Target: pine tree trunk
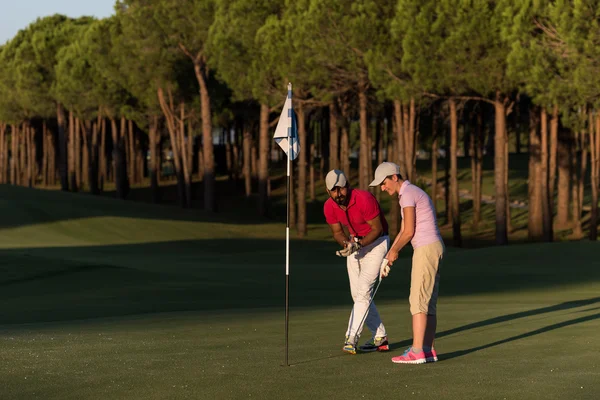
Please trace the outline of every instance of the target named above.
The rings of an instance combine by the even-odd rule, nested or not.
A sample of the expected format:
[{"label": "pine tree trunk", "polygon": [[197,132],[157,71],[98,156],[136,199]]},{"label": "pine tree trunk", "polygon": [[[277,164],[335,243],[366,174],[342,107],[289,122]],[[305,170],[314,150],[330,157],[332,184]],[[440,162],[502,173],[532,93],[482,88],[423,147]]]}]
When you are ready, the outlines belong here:
[{"label": "pine tree trunk", "polygon": [[91,145],[90,140],[90,134],[88,130],[90,127],[89,125],[85,125],[89,121],[80,120],[80,129],[82,141],[82,146],[81,153],[82,151],[81,172],[80,171],[81,181],[88,191],[90,191],[89,177],[90,163],[90,158],[89,149]]},{"label": "pine tree trunk", "polygon": [[230,142],[229,137],[225,145],[226,161],[226,165],[228,177],[229,181],[233,180],[234,171],[233,170],[232,146]]},{"label": "pine tree trunk", "polygon": [[314,166],[315,158],[315,144],[311,143],[310,147],[310,151],[309,174],[309,198],[311,202],[314,202],[316,198],[315,177],[315,170]]},{"label": "pine tree trunk", "polygon": [[505,134],[506,140],[505,139],[504,151],[505,155],[504,157],[505,163],[504,174],[505,196],[505,201],[507,221],[507,231],[512,233],[513,229],[511,211],[510,205],[509,190],[509,161],[508,130]]},{"label": "pine tree trunk", "polygon": [[538,130],[539,119],[536,110],[532,109],[530,111],[529,153],[528,180],[528,235],[530,240],[538,241],[543,239],[543,223],[542,200],[542,192],[541,147],[540,137]]},{"label": "pine tree trunk", "polygon": [[571,171],[572,205],[573,235],[575,238],[579,238],[583,237],[583,233],[581,217],[580,201],[579,197],[580,185],[583,183],[578,173],[581,169],[581,160],[578,161],[578,151],[582,147],[578,145],[579,141],[579,137],[583,137],[584,133],[575,131],[573,133],[574,140],[570,148]]},{"label": "pine tree trunk", "polygon": [[11,125],[11,158],[10,162],[11,166],[10,171],[10,184],[14,185],[18,184],[17,179],[18,173],[17,175],[18,163],[18,129],[15,125]]},{"label": "pine tree trunk", "polygon": [[42,177],[42,185],[47,188],[48,184],[48,172],[49,152],[47,136],[48,136],[48,132],[45,119],[42,123],[42,141],[41,139],[42,147],[42,169],[41,173]]},{"label": "pine tree trunk", "polygon": [[[590,222],[589,240],[596,241],[598,236],[598,207],[600,183],[600,115],[595,115],[595,121],[591,119],[590,130],[590,139],[591,173],[591,188],[592,198]],[[594,121],[595,123],[595,129],[594,126]]]},{"label": "pine tree trunk", "polygon": [[451,193],[450,186],[450,141],[450,130],[445,127],[444,148],[445,152],[444,167],[445,172],[444,177],[444,197],[445,217],[445,221],[444,226],[450,226],[452,219],[452,210],[450,204],[450,197]]},{"label": "pine tree trunk", "polygon": [[406,170],[405,157],[404,134],[402,112],[402,103],[398,100],[394,100],[394,125],[396,137],[396,148],[394,149],[395,159],[395,163],[400,166],[401,174],[404,179],[408,179],[407,171]]},{"label": "pine tree trunk", "polygon": [[240,162],[239,147],[237,143],[234,143],[232,147],[232,155],[233,161],[232,159],[233,169],[233,179],[236,186],[239,178],[239,164]]},{"label": "pine tree trunk", "polygon": [[[271,145],[269,134],[269,106],[266,104],[261,104],[260,113],[259,141],[258,156],[258,189],[259,193],[258,204],[258,209],[259,215],[266,216],[268,211],[268,201],[269,155],[270,143]],[[301,143],[301,149],[305,149],[299,153],[300,158],[304,154],[304,164],[306,164],[306,147],[302,147]],[[304,178],[306,178],[305,173],[304,171]]]},{"label": "pine tree trunk", "polygon": [[188,208],[192,206],[191,189],[191,172],[189,167],[187,146],[191,145],[190,144],[190,140],[186,141],[185,134],[185,105],[182,101],[179,108],[180,108],[179,128],[178,132],[179,136],[179,146],[181,158],[181,162],[183,171],[184,185],[184,192],[185,198],[184,203],[184,207]]},{"label": "pine tree trunk", "polygon": [[358,91],[359,103],[360,133],[360,142],[359,165],[359,189],[368,190],[368,175],[369,165],[371,158],[369,155],[368,125],[367,114],[367,96],[365,87],[361,84]]},{"label": "pine tree trunk", "polygon": [[[478,124],[479,120],[475,124],[471,123],[470,126],[468,138],[469,138],[469,144],[468,153],[470,158],[471,170],[471,181],[472,187],[471,191],[472,195],[473,215],[472,227],[476,232],[479,222],[480,222],[477,216],[476,208],[481,205],[477,201],[476,196],[478,188],[477,187],[477,177],[478,179],[477,170],[477,149],[476,151],[477,142],[476,135],[477,137]],[[478,113],[479,118],[480,113]]]},{"label": "pine tree trunk", "polygon": [[299,153],[297,166],[298,174],[297,207],[297,233],[300,238],[305,237],[307,232],[306,198],[306,155],[307,143],[305,111],[301,105],[296,108],[298,121],[298,132],[300,149],[305,149]]},{"label": "pine tree trunk", "polygon": [[19,132],[22,138],[19,140],[20,146],[20,173],[21,171],[20,180],[20,186],[28,186],[27,177],[28,170],[27,165],[28,150],[27,141],[27,135],[28,133],[23,124]]},{"label": "pine tree trunk", "polygon": [[416,135],[415,125],[416,115],[415,100],[411,97],[409,105],[405,105],[405,127],[404,132],[405,142],[404,150],[405,148],[405,158],[407,178],[412,181],[416,181],[415,166],[415,159],[416,147],[415,149]]},{"label": "pine tree trunk", "polygon": [[[177,181],[178,195],[179,203],[181,207],[186,207],[185,183],[183,173],[183,168],[181,160],[181,154],[184,150],[179,147],[178,132],[178,128],[175,123],[175,111],[171,101],[167,102],[164,96],[164,91],[160,87],[157,91],[160,105],[166,120],[167,129],[169,133],[171,148],[173,155],[173,159]],[[171,97],[169,91],[169,100]]]},{"label": "pine tree trunk", "polygon": [[87,184],[91,194],[98,195],[100,192],[98,185],[98,171],[99,167],[98,158],[98,131],[99,127],[97,121],[85,121],[83,125],[84,131],[87,138],[87,143],[86,150],[88,154],[87,167]]},{"label": "pine tree trunk", "polygon": [[61,190],[65,191],[69,191],[69,179],[68,156],[68,137],[65,116],[65,112],[61,103],[57,103],[57,108],[58,138],[58,167],[60,178]]},{"label": "pine tree trunk", "polygon": [[246,197],[250,197],[252,192],[252,185],[251,162],[251,146],[252,138],[250,133],[247,129],[247,127],[243,127],[245,128],[243,135],[243,172],[245,184],[245,191]]},{"label": "pine tree trunk", "polygon": [[349,134],[347,124],[343,124],[341,131],[342,131],[341,136],[341,144],[340,163],[342,170],[347,176],[351,175],[350,165],[350,161],[349,154],[350,156],[349,139]]},{"label": "pine tree trunk", "polygon": [[30,150],[31,147],[30,142],[30,136],[29,127],[26,121],[22,125],[21,130],[23,137],[23,147],[22,152],[23,156],[22,163],[22,169],[24,172],[21,185],[23,186],[30,187],[31,185]]},{"label": "pine tree trunk", "polygon": [[366,190],[370,191],[371,193],[375,193],[375,188],[367,186],[370,182],[369,178],[373,176],[372,169],[372,156],[373,142],[371,134],[369,134],[367,140],[367,159],[368,161],[366,166],[367,168],[366,174],[367,182]]},{"label": "pine tree trunk", "polygon": [[554,205],[555,193],[556,181],[557,163],[558,129],[559,121],[558,106],[554,105],[553,112],[550,127],[550,137],[549,170],[549,188],[550,208],[553,214],[554,212]]},{"label": "pine tree trunk", "polygon": [[564,229],[569,223],[569,205],[571,188],[570,183],[571,167],[570,152],[569,148],[572,142],[570,137],[570,131],[566,131],[569,135],[561,135],[558,142],[558,178],[557,213],[557,225]]},{"label": "pine tree trunk", "polygon": [[496,244],[505,246],[508,242],[506,206],[506,199],[507,201],[505,182],[506,155],[504,150],[506,139],[506,116],[505,112],[506,108],[501,95],[497,92],[494,104],[495,110],[495,140],[494,144],[495,148],[494,155],[495,200],[496,222]]},{"label": "pine tree trunk", "polygon": [[204,63],[202,58],[197,57],[194,61],[194,68],[197,80],[200,87],[201,111],[203,146],[204,170],[204,209],[212,212],[216,211],[215,174],[214,145],[213,147],[212,130],[211,109],[210,98],[207,81],[208,77],[208,69]]},{"label": "pine tree trunk", "polygon": [[33,130],[31,126],[26,122],[24,122],[22,130],[25,137],[25,148],[26,158],[25,162],[26,174],[26,178],[25,185],[29,187],[33,187],[33,134]]},{"label": "pine tree trunk", "polygon": [[106,119],[101,117],[101,133],[99,155],[99,190],[102,191],[104,190],[104,183],[106,182],[107,172],[106,146]]},{"label": "pine tree trunk", "polygon": [[449,99],[451,129],[450,140],[450,189],[451,193],[450,202],[451,218],[453,234],[453,242],[455,247],[462,247],[460,208],[460,202],[458,186],[458,171],[457,162],[458,140],[458,126],[456,102],[453,98]]},{"label": "pine tree trunk", "polygon": [[257,180],[258,176],[258,151],[256,143],[256,139],[252,138],[251,145],[251,173],[253,180]]},{"label": "pine tree trunk", "polygon": [[75,172],[75,178],[77,183],[77,187],[80,188],[82,187],[81,160],[82,159],[81,146],[81,133],[79,119],[80,118],[74,117],[74,146],[75,166],[74,164]]},{"label": "pine tree trunk", "polygon": [[[383,123],[381,116],[377,118],[376,125],[376,143],[377,165],[379,165],[383,162],[384,156],[383,151],[384,153],[384,140]],[[375,187],[376,197],[379,203],[381,200],[381,195],[382,193],[379,187]],[[370,179],[373,177],[372,171],[369,175]]]},{"label": "pine tree trunk", "polygon": [[331,103],[329,106],[329,110],[330,140],[329,144],[330,148],[329,157],[329,170],[339,169],[340,165],[339,148],[339,132],[337,120],[338,120],[338,116],[336,108],[335,103]]},{"label": "pine tree trunk", "polygon": [[[400,207],[397,198],[391,197],[390,214],[390,220],[388,221],[389,233],[391,239],[394,240],[395,236],[399,233],[400,229]],[[395,140],[393,133],[394,129],[392,127],[392,132],[388,132],[388,154],[389,160],[393,160],[397,158],[395,153],[398,147]]]},{"label": "pine tree trunk", "polygon": [[2,123],[0,123],[0,184],[2,184],[6,183],[5,180],[5,142],[6,124]]},{"label": "pine tree trunk", "polygon": [[149,127],[149,143],[150,151],[149,172],[151,191],[152,203],[160,203],[160,189],[158,181],[158,176],[160,172],[160,152],[158,144],[158,116],[151,116]]},{"label": "pine tree trunk", "polygon": [[69,185],[72,192],[78,192],[78,182],[76,174],[76,165],[75,126],[75,120],[73,116],[72,111],[69,111],[69,137],[68,142],[69,152],[68,150],[69,158],[69,164],[68,168],[69,174]]},{"label": "pine tree trunk", "polygon": [[552,213],[551,202],[549,188],[549,171],[548,167],[549,163],[548,146],[548,132],[547,113],[545,109],[542,109],[541,114],[541,192],[542,202],[543,240],[549,242],[553,240]]}]

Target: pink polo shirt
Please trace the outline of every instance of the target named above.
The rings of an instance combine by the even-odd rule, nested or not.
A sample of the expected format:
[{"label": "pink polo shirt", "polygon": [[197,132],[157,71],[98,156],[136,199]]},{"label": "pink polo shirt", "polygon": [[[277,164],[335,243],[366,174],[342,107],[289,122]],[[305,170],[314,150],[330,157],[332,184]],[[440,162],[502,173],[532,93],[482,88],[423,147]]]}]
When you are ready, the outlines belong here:
[{"label": "pink polo shirt", "polygon": [[388,235],[388,227],[387,222],[376,199],[370,192],[357,189],[351,189],[350,199],[346,210],[342,210],[334,200],[330,198],[324,203],[324,214],[328,224],[340,223],[348,228],[351,235],[364,237],[371,231],[371,227],[367,222],[380,215],[384,235]]},{"label": "pink polo shirt", "polygon": [[438,227],[435,209],[431,198],[422,189],[406,180],[401,186],[399,192],[399,202],[401,209],[402,218],[404,218],[404,207],[415,207],[416,220],[415,233],[411,241],[413,248],[415,248],[433,243],[437,241],[443,241]]}]

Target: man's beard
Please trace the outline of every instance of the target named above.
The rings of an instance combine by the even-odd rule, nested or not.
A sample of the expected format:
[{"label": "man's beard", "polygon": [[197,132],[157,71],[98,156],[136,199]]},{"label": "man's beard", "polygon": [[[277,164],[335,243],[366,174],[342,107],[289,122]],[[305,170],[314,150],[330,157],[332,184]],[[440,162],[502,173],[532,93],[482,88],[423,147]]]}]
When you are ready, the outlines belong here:
[{"label": "man's beard", "polygon": [[348,202],[348,196],[340,195],[335,200],[336,203],[341,206],[346,206]]}]

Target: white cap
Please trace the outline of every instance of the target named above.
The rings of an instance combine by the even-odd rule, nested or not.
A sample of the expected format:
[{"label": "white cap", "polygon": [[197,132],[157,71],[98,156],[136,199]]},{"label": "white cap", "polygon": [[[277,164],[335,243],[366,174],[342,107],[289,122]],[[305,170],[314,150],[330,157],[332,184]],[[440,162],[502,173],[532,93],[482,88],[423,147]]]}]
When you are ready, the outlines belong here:
[{"label": "white cap", "polygon": [[390,162],[385,162],[380,164],[375,171],[375,175],[374,179],[369,186],[378,186],[382,184],[386,177],[393,175],[400,174],[400,168],[397,164]]},{"label": "white cap", "polygon": [[335,187],[345,187],[347,183],[347,179],[343,171],[335,169],[330,171],[329,172],[325,179],[326,186],[328,190],[332,190]]}]

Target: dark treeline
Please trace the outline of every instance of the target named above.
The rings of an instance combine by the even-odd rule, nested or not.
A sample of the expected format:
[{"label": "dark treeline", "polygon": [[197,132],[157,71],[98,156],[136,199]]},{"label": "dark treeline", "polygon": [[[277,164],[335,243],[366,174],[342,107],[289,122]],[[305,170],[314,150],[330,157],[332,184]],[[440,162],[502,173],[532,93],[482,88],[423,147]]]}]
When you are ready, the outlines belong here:
[{"label": "dark treeline", "polygon": [[[101,20],[54,15],[37,20],[0,48],[0,184],[60,186],[63,191],[88,191],[97,195],[110,183],[120,198],[126,198],[130,186],[149,179],[153,200],[159,202],[165,159],[172,167],[181,207],[192,205],[192,179],[202,180],[204,209],[216,211],[215,181],[217,172],[244,183],[246,196],[256,195],[259,214],[266,215],[269,208],[271,165],[282,162],[282,153],[274,159],[272,132],[280,112],[288,82],[293,82],[301,152],[295,164],[293,222],[300,236],[306,235],[307,201],[315,198],[315,177],[334,167],[350,172],[350,159],[357,156],[358,187],[366,188],[376,164],[385,160],[397,161],[408,179],[417,181],[416,162],[419,151],[431,154],[434,199],[444,189],[447,204],[446,217],[452,226],[455,245],[462,243],[457,158],[461,153],[470,157],[475,227],[481,219],[483,159],[493,157],[495,193],[496,243],[507,244],[510,228],[508,142],[516,152],[529,152],[529,235],[532,240],[553,241],[553,226],[572,226],[574,233],[581,236],[585,192],[591,191],[589,238],[597,238],[600,136],[600,7],[597,1],[583,1],[361,0],[298,0],[293,2],[236,0],[117,0],[114,16]],[[391,231],[398,232],[398,208],[392,206]],[[447,169],[447,181],[437,185],[440,169]],[[441,165],[436,155],[443,149],[447,153]]]}]

